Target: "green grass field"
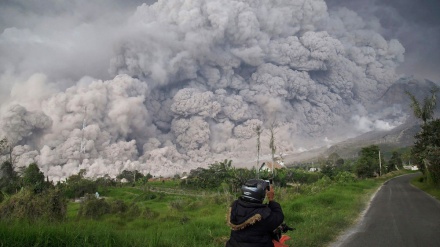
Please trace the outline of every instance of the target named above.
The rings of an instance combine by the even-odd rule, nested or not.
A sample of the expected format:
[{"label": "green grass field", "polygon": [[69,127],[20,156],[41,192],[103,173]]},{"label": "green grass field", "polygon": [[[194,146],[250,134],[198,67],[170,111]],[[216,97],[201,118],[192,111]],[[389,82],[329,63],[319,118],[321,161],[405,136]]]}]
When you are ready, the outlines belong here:
[{"label": "green grass field", "polygon": [[[230,203],[237,196],[218,192],[180,190],[176,182],[168,181],[164,183],[149,183],[148,188],[126,187],[112,188],[100,194],[107,200],[122,200],[129,204],[135,203],[146,212],[140,217],[130,217],[126,215],[106,215],[96,220],[79,219],[77,215],[80,203],[70,202],[66,221],[61,223],[50,223],[42,222],[36,223],[16,222],[0,223],[0,246],[150,246],[154,247],[167,246],[211,246],[216,247],[223,246],[229,235],[229,230],[226,224],[226,214]],[[276,197],[281,204],[285,215],[285,223],[297,229],[287,234],[293,238],[289,241],[292,246],[325,246],[337,237],[340,233],[354,222],[374,192],[386,178],[364,180],[341,184],[322,181],[309,185],[305,185],[300,188],[276,188]]]}]

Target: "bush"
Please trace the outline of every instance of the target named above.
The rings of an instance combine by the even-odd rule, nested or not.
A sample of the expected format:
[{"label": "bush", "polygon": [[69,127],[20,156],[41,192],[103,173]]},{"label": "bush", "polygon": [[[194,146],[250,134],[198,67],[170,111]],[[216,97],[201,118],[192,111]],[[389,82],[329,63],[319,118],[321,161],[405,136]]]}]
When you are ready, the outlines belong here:
[{"label": "bush", "polygon": [[136,202],[145,201],[156,199],[155,198],[157,197],[156,194],[155,194],[151,192],[146,192],[141,194],[133,200]]},{"label": "bush", "polygon": [[324,176],[316,182],[307,186],[307,188],[309,191],[309,192],[313,194],[316,193],[320,192],[332,184],[332,180],[328,177],[326,176]]},{"label": "bush", "polygon": [[133,203],[128,207],[126,214],[124,214],[128,217],[134,218],[135,217],[139,217],[142,213],[142,211],[137,204]]},{"label": "bush", "polygon": [[35,193],[39,193],[43,191],[47,185],[44,180],[45,178],[43,172],[41,172],[37,164],[36,163],[32,163],[24,170],[22,180],[24,187],[27,187],[32,189]]},{"label": "bush", "polygon": [[334,180],[338,183],[344,184],[357,181],[356,180],[356,176],[353,173],[345,171],[341,171],[343,172],[339,172],[334,178]]},{"label": "bush", "polygon": [[160,214],[156,212],[147,207],[148,208],[145,208],[142,212],[141,216],[147,219],[154,219],[158,217],[159,215]]},{"label": "bush", "polygon": [[79,179],[81,180],[67,182],[67,185],[64,186],[64,193],[67,198],[71,198],[71,199],[75,198],[79,198],[86,195],[87,194],[94,194],[97,190],[97,184],[93,181],[86,179]]},{"label": "bush", "polygon": [[124,201],[120,200],[115,200],[117,201],[113,201],[109,204],[110,206],[110,213],[114,214],[119,213],[125,213],[127,211],[128,207],[125,203]]},{"label": "bush", "polygon": [[186,204],[187,204],[184,200],[180,199],[173,201],[169,203],[170,208],[173,209],[177,210],[178,211],[183,210]]},{"label": "bush", "polygon": [[332,180],[327,176],[324,176],[316,182],[315,185],[323,188],[327,187],[332,184]]},{"label": "bush", "polygon": [[67,201],[64,197],[61,190],[57,189],[48,189],[45,197],[44,195],[42,198],[43,201],[47,202],[47,207],[48,211],[46,213],[47,216],[50,221],[62,220],[66,218],[65,217],[67,212]]},{"label": "bush", "polygon": [[35,194],[32,190],[24,189],[5,200],[0,206],[0,219],[3,220],[16,220],[14,219],[33,221],[39,220],[58,221],[65,219],[67,208],[67,202],[63,197],[61,191],[56,189],[51,189],[39,194]]},{"label": "bush", "polygon": [[305,184],[311,184],[319,180],[319,178],[320,174],[315,172],[308,172],[298,169],[296,170],[295,170],[291,176],[291,181],[296,183]]},{"label": "bush", "polygon": [[224,193],[220,194],[217,194],[214,196],[210,198],[210,202],[216,204],[222,204],[227,203],[225,204],[230,205],[236,198],[236,196],[232,194],[228,193]]},{"label": "bush", "polygon": [[107,214],[111,214],[120,215],[121,219],[130,220],[134,218],[143,217],[150,219],[156,218],[158,215],[158,213],[154,212],[147,208],[144,210],[141,209],[138,204],[134,203],[127,205],[124,201],[120,200],[111,201],[107,202],[104,198],[97,198],[92,195],[86,195],[85,199],[81,203],[78,213],[78,217],[93,219],[98,219],[103,216]]},{"label": "bush", "polygon": [[[4,161],[0,166],[0,197],[2,197],[2,193],[11,194],[15,194],[20,187],[17,172],[14,171],[14,168],[11,162],[7,161]],[[0,201],[1,203],[1,198]]]},{"label": "bush", "polygon": [[84,199],[81,203],[78,213],[78,217],[82,217],[92,219],[97,219],[104,215],[109,213],[111,212],[111,208],[110,204],[106,202],[107,201],[103,198],[97,198],[93,195],[87,194]]},{"label": "bush", "polygon": [[156,218],[159,214],[156,212],[155,212],[148,208],[142,209],[140,208],[138,204],[134,203],[129,204],[131,205],[126,206],[126,210],[120,214],[121,218],[126,219],[135,219],[141,217],[148,219],[152,219]]}]

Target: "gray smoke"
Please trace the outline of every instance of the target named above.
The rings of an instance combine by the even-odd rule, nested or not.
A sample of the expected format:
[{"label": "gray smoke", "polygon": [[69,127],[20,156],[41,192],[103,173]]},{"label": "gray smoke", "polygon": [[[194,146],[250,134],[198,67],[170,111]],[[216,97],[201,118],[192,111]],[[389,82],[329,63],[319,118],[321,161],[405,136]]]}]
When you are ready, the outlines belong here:
[{"label": "gray smoke", "polygon": [[409,76],[414,75],[422,79],[429,79],[433,81],[440,82],[440,72],[437,67],[440,62],[440,15],[436,14],[440,11],[440,1],[436,0],[425,0],[421,1],[405,0],[326,0],[330,10],[330,12],[343,6],[355,11],[364,19],[373,20],[379,24],[371,27],[386,38],[396,38],[402,43],[405,48],[405,60],[397,71],[405,74]]},{"label": "gray smoke", "polygon": [[[349,9],[341,8],[329,11],[324,0],[278,1],[221,1],[209,0],[199,1],[182,0],[178,1],[161,1],[132,8],[125,7],[117,15],[120,5],[114,0],[105,6],[103,16],[91,11],[100,9],[90,2],[87,9],[74,1],[68,5],[74,9],[70,12],[65,10],[66,6],[57,6],[52,14],[41,19],[31,15],[36,20],[35,25],[24,27],[21,21],[7,23],[0,36],[0,50],[7,55],[0,58],[0,79],[2,83],[2,113],[0,120],[2,130],[15,143],[21,162],[36,161],[50,178],[59,180],[86,168],[90,177],[109,175],[114,176],[125,169],[135,169],[155,175],[171,175],[227,158],[233,159],[235,165],[254,165],[256,158],[256,127],[261,126],[262,159],[269,156],[269,127],[275,126],[277,152],[286,154],[328,144],[329,138],[333,140],[376,128],[393,128],[399,121],[386,119],[387,114],[378,114],[369,112],[373,104],[398,77],[395,70],[403,60],[404,48],[397,39],[385,39],[377,30],[380,25],[376,20],[368,21]],[[9,12],[18,11],[14,4],[8,4]],[[29,7],[24,1],[20,4]]]},{"label": "gray smoke", "polygon": [[9,145],[14,146],[20,143],[26,142],[27,140],[31,140],[41,131],[50,127],[52,122],[48,116],[41,112],[30,112],[22,106],[17,104],[9,105],[2,114],[2,120],[0,123],[1,130],[2,132],[2,136],[7,139]]}]

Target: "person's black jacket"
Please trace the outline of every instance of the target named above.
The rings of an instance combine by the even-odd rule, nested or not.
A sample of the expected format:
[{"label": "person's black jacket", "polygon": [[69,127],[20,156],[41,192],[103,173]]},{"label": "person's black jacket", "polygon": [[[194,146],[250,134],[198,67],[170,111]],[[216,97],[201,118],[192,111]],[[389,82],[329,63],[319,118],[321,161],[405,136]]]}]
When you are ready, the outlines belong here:
[{"label": "person's black jacket", "polygon": [[252,203],[238,199],[231,204],[227,218],[227,222],[231,229],[230,240],[226,243],[226,247],[233,247],[237,246],[242,247],[252,246],[253,247],[274,247],[271,234],[284,220],[284,216],[280,204],[274,201],[270,201],[268,204]]}]

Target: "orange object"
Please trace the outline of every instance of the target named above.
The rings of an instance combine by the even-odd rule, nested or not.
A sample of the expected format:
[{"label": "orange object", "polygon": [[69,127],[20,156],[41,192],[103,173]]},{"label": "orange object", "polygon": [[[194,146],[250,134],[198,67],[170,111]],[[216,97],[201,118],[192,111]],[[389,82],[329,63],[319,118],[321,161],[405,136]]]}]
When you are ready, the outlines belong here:
[{"label": "orange object", "polygon": [[292,238],[290,238],[290,237],[286,235],[282,235],[280,240],[279,242],[275,240],[273,240],[274,246],[275,247],[289,247],[288,245],[284,244],[284,242]]}]

